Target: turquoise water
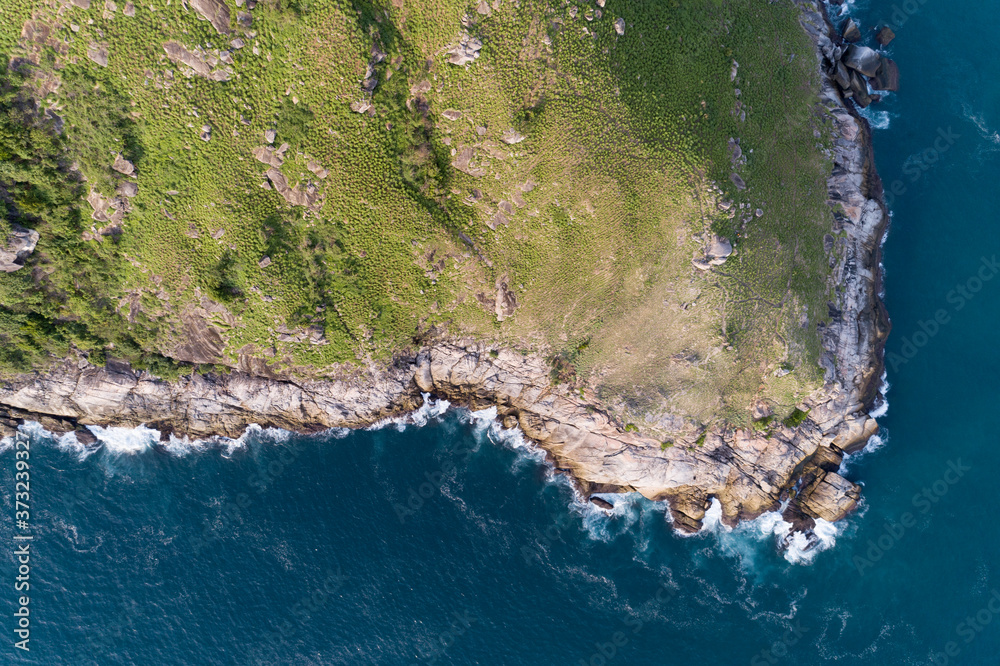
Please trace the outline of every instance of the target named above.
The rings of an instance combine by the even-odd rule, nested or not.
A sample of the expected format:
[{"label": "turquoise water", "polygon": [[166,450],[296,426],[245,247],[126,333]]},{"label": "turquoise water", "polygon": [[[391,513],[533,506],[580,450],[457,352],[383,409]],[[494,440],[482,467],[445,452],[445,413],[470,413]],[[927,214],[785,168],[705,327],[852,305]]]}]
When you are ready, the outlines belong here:
[{"label": "turquoise water", "polygon": [[[902,68],[904,88],[872,112],[879,170],[892,196],[893,224],[885,250],[886,302],[894,321],[882,446],[849,460],[847,476],[864,484],[864,508],[840,525],[833,546],[801,564],[787,561],[759,521],[730,532],[716,527],[689,538],[674,535],[661,507],[630,496],[618,498],[611,517],[583,505],[538,457],[484,420],[453,408],[428,418],[428,423],[306,438],[260,431],[233,445],[153,447],[147,434],[108,433],[106,445],[94,453],[32,433],[31,652],[13,649],[16,563],[12,546],[0,548],[4,637],[0,662],[46,664],[902,664],[1000,664],[1000,529],[991,512],[1000,453],[995,421],[1000,356],[992,343],[1000,320],[1000,280],[992,280],[1000,158],[1000,62],[991,52],[1000,21],[990,4],[933,2],[894,3],[872,0],[851,9],[864,26],[894,19],[898,38],[889,49]],[[4,450],[4,512],[13,517],[14,450]],[[3,520],[0,542],[12,545],[13,524]]]}]

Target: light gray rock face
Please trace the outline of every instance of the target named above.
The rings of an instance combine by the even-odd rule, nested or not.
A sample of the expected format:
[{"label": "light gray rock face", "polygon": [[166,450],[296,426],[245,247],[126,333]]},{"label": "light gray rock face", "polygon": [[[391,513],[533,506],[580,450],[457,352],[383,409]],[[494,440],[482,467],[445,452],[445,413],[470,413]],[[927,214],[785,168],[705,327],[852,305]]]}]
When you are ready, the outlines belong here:
[{"label": "light gray rock face", "polygon": [[[0,385],[0,430],[28,418],[56,431],[74,430],[84,424],[135,426],[143,423],[161,430],[203,438],[213,435],[237,436],[251,423],[309,433],[333,427],[359,427],[417,408],[424,392],[476,409],[495,407],[506,426],[518,424],[585,493],[636,491],[653,500],[667,500],[677,529],[697,531],[713,498],[719,501],[727,525],[776,509],[788,499],[784,518],[807,530],[816,518],[835,521],[856,507],[861,489],[837,473],[843,453],[858,450],[878,428],[868,412],[879,386],[888,321],[879,298],[879,249],[887,218],[873,166],[868,126],[844,107],[834,83],[824,74],[820,100],[836,128],[833,173],[828,185],[837,238],[830,246],[833,321],[822,331],[828,382],[798,406],[807,414],[798,425],[773,424],[769,430],[712,428],[703,433],[693,432],[669,446],[636,432],[628,432],[597,406],[550,382],[550,365],[542,358],[491,347],[471,340],[443,340],[399,357],[385,367],[360,369],[337,380],[292,379],[276,376],[259,360],[241,356],[238,368],[228,375],[196,375],[168,383],[113,361],[100,369],[77,357],[39,374],[23,375]],[[816,42],[819,54],[834,53],[829,24],[815,0],[799,0],[803,25]],[[204,354],[218,354],[226,341],[207,338]],[[757,404],[755,414],[763,417],[770,408]]]},{"label": "light gray rock face", "polygon": [[[337,381],[294,381],[257,376],[237,371],[227,375],[194,376],[169,383],[114,361],[99,369],[83,360],[69,361],[45,376],[27,376],[0,388],[0,423],[22,418],[39,420],[52,429],[66,431],[84,424],[148,425],[166,432],[202,437],[219,434],[235,438],[251,423],[310,433],[333,427],[360,427],[416,408],[424,391],[476,409],[496,406],[501,417],[513,417],[524,432],[549,453],[559,468],[568,470],[585,493],[636,491],[653,500],[670,500],[677,527],[697,530],[712,496],[720,500],[727,523],[775,509],[814,458],[838,459],[841,451],[874,432],[874,423],[858,412],[862,406],[844,404],[845,395],[835,390],[822,391],[805,403],[811,415],[799,428],[780,427],[766,436],[751,430],[708,433],[701,447],[692,440],[664,450],[660,441],[627,431],[574,394],[551,384],[546,360],[490,347],[471,341],[451,341],[433,345],[382,370],[365,372]],[[817,485],[826,495],[799,507],[806,516],[828,517],[854,506],[826,485]]]},{"label": "light gray rock face", "polygon": [[871,48],[853,44],[849,46],[844,55],[843,61],[846,67],[855,70],[868,77],[874,76],[878,70],[881,60],[879,54]]},{"label": "light gray rock face", "polygon": [[[830,311],[836,313],[833,322],[824,329],[825,365],[828,369],[827,380],[839,383],[857,402],[869,406],[874,400],[881,383],[883,346],[889,330],[888,316],[878,295],[882,284],[879,266],[881,259],[881,241],[888,223],[880,181],[875,170],[868,124],[844,106],[834,82],[822,71],[820,99],[836,129],[833,172],[828,183],[829,201],[834,211],[834,232],[844,232],[845,236],[837,240],[831,252],[831,292],[836,292],[836,301],[830,304]],[[802,11],[802,24],[814,39],[820,58],[833,55],[832,30],[822,10],[813,0],[798,0]]]},{"label": "light gray rock face", "polygon": [[190,0],[190,6],[201,15],[204,19],[208,20],[219,34],[224,35],[230,33],[230,20],[231,18],[229,9],[225,3],[219,0]]},{"label": "light gray rock face", "polygon": [[451,64],[463,66],[472,62],[479,57],[479,53],[482,47],[482,42],[477,38],[471,37],[464,32],[458,44],[450,48],[447,52]]},{"label": "light gray rock face", "polygon": [[12,229],[7,236],[4,245],[0,247],[0,271],[10,273],[22,268],[26,259],[31,255],[35,248],[39,239],[39,233],[32,229],[27,229],[17,225],[12,225]]}]

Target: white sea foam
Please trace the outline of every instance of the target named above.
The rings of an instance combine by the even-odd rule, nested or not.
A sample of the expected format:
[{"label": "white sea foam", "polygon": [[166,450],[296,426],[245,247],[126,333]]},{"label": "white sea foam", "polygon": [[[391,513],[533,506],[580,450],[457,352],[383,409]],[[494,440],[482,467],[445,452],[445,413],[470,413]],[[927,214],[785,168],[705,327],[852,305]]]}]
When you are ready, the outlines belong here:
[{"label": "white sea foam", "polygon": [[[278,444],[286,442],[293,432],[278,428],[264,428],[257,424],[249,424],[238,438],[218,437],[209,438],[207,445],[215,445],[223,449],[223,457],[230,458],[234,452],[245,448],[250,440],[259,441],[265,441],[271,444]],[[200,440],[194,440],[191,444],[196,448],[200,447],[207,442]],[[173,438],[177,442],[174,446],[180,449],[184,440]],[[164,448],[169,448],[169,444]]]},{"label": "white sea foam", "polygon": [[57,435],[47,430],[39,423],[35,421],[25,421],[17,430],[27,435],[34,441],[52,441],[58,449],[76,455],[81,461],[97,450],[97,446],[87,446],[79,442],[74,432],[69,432],[62,435]]},{"label": "white sea foam", "polygon": [[874,408],[870,413],[870,417],[877,419],[883,417],[887,413],[889,405],[887,398],[887,394],[891,388],[891,384],[887,381],[887,371],[883,370],[879,391],[879,395]]},{"label": "white sea foam", "polygon": [[866,119],[874,130],[885,130],[890,128],[892,118],[892,114],[885,110],[879,110],[872,107],[868,107],[859,112],[862,117]]},{"label": "white sea foam", "polygon": [[155,429],[141,425],[135,428],[90,426],[86,426],[103,446],[104,450],[115,455],[135,455],[149,450],[160,441],[161,433]]},{"label": "white sea foam", "polygon": [[166,442],[162,444],[164,450],[171,455],[178,457],[182,457],[194,452],[201,452],[211,447],[212,443],[209,441],[197,439],[192,440],[186,435],[181,437],[171,434]]},{"label": "white sea foam", "polygon": [[988,125],[982,113],[975,113],[968,104],[963,104],[963,110],[965,118],[969,120],[975,124],[982,138],[996,145],[1000,145],[1000,132],[991,129]]},{"label": "white sea foam", "polygon": [[422,393],[423,403],[419,409],[402,416],[383,419],[367,427],[366,430],[374,431],[393,426],[397,431],[402,432],[409,426],[422,427],[432,420],[444,414],[450,408],[451,404],[447,399],[432,400],[429,393]]},{"label": "white sea foam", "polygon": [[815,519],[815,526],[807,532],[793,531],[793,525],[783,519],[779,511],[767,512],[753,520],[741,522],[734,529],[722,523],[722,505],[717,499],[713,498],[703,521],[703,529],[697,534],[708,534],[714,537],[724,553],[737,557],[746,565],[752,566],[764,543],[776,544],[783,549],[783,556],[790,563],[800,565],[810,565],[818,554],[833,547],[838,536],[844,532],[846,522],[832,523],[820,518]]}]

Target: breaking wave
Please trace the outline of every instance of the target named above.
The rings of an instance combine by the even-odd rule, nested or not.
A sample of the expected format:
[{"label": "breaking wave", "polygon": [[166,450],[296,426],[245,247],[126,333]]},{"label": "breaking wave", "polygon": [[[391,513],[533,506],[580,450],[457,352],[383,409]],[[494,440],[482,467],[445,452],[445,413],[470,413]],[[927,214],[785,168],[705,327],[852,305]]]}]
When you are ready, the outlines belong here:
[{"label": "breaking wave", "polygon": [[815,526],[809,531],[793,531],[793,525],[783,519],[780,512],[774,511],[765,513],[753,520],[741,522],[735,528],[729,527],[722,522],[722,504],[714,497],[705,516],[702,529],[698,534],[708,534],[715,538],[722,552],[737,558],[746,566],[752,568],[763,544],[771,543],[782,549],[785,560],[794,565],[810,565],[818,554],[834,547],[837,538],[846,528],[846,521],[830,522],[820,518],[815,519]]},{"label": "breaking wave", "polygon": [[403,432],[407,427],[412,426],[420,427],[425,425],[433,419],[440,417],[449,410],[451,404],[447,399],[433,400],[429,393],[422,393],[423,403],[417,410],[401,416],[385,418],[367,427],[366,430],[375,431],[392,426],[399,432]]}]

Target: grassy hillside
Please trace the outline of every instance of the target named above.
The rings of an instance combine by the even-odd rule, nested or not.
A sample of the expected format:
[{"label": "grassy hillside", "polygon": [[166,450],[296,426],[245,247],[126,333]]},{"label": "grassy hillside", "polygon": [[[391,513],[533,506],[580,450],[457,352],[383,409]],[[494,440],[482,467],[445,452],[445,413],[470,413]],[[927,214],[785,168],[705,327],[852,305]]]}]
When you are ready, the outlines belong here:
[{"label": "grassy hillside", "polygon": [[[224,0],[132,2],[9,0],[0,9],[0,57],[8,63],[0,105],[0,185],[6,194],[2,222],[38,229],[42,239],[23,269],[0,276],[0,364],[7,373],[36,367],[76,346],[97,362],[114,355],[164,376],[222,366],[317,376],[333,374],[419,344],[430,332],[472,335],[552,358],[554,376],[599,399],[644,430],[667,433],[682,423],[745,422],[752,400],[766,396],[786,411],[820,380],[817,325],[827,317],[828,265],[822,242],[831,225],[825,202],[826,130],[812,120],[818,74],[814,54],[790,1],[609,0],[603,8],[592,2],[407,0],[265,0],[252,7]],[[703,273],[692,265],[713,232],[729,238],[737,250],[726,264]],[[743,191],[734,186],[730,138],[741,140]],[[135,166],[131,176],[113,168],[117,155]],[[465,43],[469,63],[448,62]]]}]

